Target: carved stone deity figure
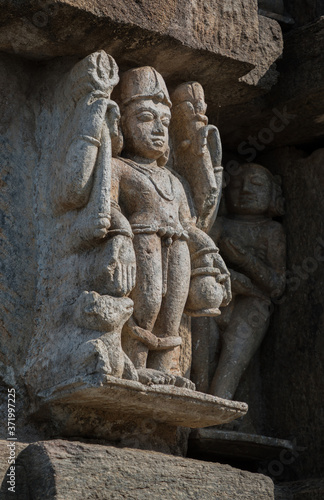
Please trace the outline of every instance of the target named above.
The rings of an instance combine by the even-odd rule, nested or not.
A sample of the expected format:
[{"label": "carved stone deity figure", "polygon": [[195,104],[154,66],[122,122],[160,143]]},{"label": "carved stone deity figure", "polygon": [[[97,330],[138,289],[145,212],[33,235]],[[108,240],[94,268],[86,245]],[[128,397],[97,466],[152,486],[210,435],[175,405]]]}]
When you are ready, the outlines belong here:
[{"label": "carved stone deity figure", "polygon": [[[136,259],[136,284],[130,295],[134,303],[133,317],[124,326],[123,347],[136,368],[141,382],[147,383],[174,383],[181,386],[194,387],[190,381],[181,377],[176,356],[176,349],[182,341],[179,335],[180,322],[184,309],[188,314],[203,315],[207,310],[201,310],[200,300],[210,305],[205,289],[216,299],[214,314],[219,314],[218,306],[229,301],[230,295],[228,273],[215,245],[209,236],[199,229],[189,207],[188,198],[180,178],[165,167],[169,153],[168,130],[171,118],[171,104],[165,83],[160,74],[148,66],[128,71],[123,75],[119,88],[118,100],[121,112],[121,127],[124,139],[123,156],[112,160],[112,206],[118,207],[125,218],[121,227],[132,235]],[[217,189],[214,176],[212,188]],[[206,283],[207,274],[212,279]],[[197,274],[198,284],[194,283]]]},{"label": "carved stone deity figure", "polygon": [[[181,103],[192,110],[187,126],[189,135],[187,145],[195,144],[196,163],[191,157],[191,171],[181,168],[177,134],[173,133],[173,168],[189,175],[204,175],[205,192],[211,194],[205,205],[199,194],[203,182],[199,178],[196,190],[191,178],[187,184],[179,174],[166,167],[169,154],[168,128],[172,120],[169,94],[162,76],[150,67],[136,68],[125,73],[115,91],[117,104],[111,100],[111,93],[118,81],[118,69],[113,59],[102,50],[80,61],[56,86],[52,99],[42,99],[49,104],[41,112],[37,134],[42,153],[37,172],[37,191],[39,266],[37,331],[26,363],[27,383],[39,391],[51,389],[55,386],[97,381],[101,384],[113,377],[130,379],[147,384],[173,384],[194,389],[194,384],[180,374],[179,351],[182,340],[178,333],[183,312],[192,315],[219,315],[219,306],[228,304],[231,298],[229,273],[214,242],[205,232],[215,218],[221,185],[220,144],[217,128],[209,127],[203,109],[194,110],[196,104],[204,101],[200,84],[188,84],[175,94],[176,106]],[[175,115],[173,130],[180,126]],[[199,90],[197,98],[191,91],[193,87]]]},{"label": "carved stone deity figure", "polygon": [[217,322],[220,332],[220,352],[217,368],[210,387],[211,394],[228,399],[233,398],[239,382],[252,357],[260,345],[269,326],[271,299],[277,299],[282,295],[285,285],[285,271],[286,251],[285,234],[282,226],[279,222],[272,220],[272,217],[283,215],[283,202],[279,179],[262,166],[253,163],[242,165],[238,174],[232,176],[225,192],[227,215],[218,218],[214,227],[213,235],[218,244],[226,262],[230,269],[233,296],[233,300],[223,311]]}]

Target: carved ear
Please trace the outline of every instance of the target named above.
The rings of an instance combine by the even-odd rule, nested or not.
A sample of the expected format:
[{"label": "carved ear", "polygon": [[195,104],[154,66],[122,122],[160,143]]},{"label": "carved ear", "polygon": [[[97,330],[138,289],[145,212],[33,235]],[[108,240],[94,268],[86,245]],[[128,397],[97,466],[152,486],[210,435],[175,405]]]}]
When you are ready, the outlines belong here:
[{"label": "carved ear", "polygon": [[222,164],[222,146],[219,132],[217,128],[218,127],[216,127],[212,125],[207,125],[206,128],[208,132],[208,139],[207,137],[208,145],[208,149],[209,149],[212,161],[214,167],[219,166]]},{"label": "carved ear", "polygon": [[274,175],[273,178],[274,182],[278,185],[281,186],[282,184],[282,179],[280,175]]},{"label": "carved ear", "polygon": [[110,100],[107,108],[107,112],[106,116],[107,118],[107,122],[111,138],[112,156],[115,157],[119,156],[123,148],[124,142],[120,122],[120,113],[118,105],[112,100]]}]

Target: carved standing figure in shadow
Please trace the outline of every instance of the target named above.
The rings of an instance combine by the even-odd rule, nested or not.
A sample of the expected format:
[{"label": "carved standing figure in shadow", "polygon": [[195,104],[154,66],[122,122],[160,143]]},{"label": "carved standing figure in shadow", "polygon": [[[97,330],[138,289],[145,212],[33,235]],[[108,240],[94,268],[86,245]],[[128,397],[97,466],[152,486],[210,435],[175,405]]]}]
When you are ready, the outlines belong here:
[{"label": "carved standing figure in shadow", "polygon": [[232,176],[225,192],[227,215],[219,218],[213,230],[213,235],[218,244],[231,273],[233,300],[223,311],[217,322],[220,332],[220,354],[216,371],[211,384],[210,393],[223,398],[232,399],[240,380],[252,357],[260,345],[269,326],[271,299],[277,299],[282,295],[285,285],[285,271],[286,251],[285,234],[282,226],[279,222],[272,220],[272,217],[283,215],[283,201],[279,180],[265,168],[256,164],[246,164],[241,166],[239,174]]}]

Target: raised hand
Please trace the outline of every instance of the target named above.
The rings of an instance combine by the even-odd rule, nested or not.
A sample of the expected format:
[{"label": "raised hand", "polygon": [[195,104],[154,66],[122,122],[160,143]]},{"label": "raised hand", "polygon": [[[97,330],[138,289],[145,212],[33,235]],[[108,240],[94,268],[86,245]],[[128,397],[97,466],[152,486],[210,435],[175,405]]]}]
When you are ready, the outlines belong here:
[{"label": "raised hand", "polygon": [[119,80],[118,73],[118,68],[114,59],[103,50],[100,50],[86,57],[77,64],[75,65],[70,74],[70,84],[65,88],[74,101],[77,101],[85,95],[95,92],[99,97],[100,93],[103,97],[110,98],[110,94],[112,90],[117,84]]}]

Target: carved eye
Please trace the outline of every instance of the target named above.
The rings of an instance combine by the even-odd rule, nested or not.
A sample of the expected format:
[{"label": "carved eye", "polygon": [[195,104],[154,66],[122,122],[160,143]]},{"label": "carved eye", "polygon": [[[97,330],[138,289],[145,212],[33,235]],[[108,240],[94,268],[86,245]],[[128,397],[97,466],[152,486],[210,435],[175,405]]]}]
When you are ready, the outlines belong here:
[{"label": "carved eye", "polygon": [[166,127],[169,127],[170,123],[170,119],[166,117],[165,118],[161,118],[163,119],[161,120],[163,125]]},{"label": "carved eye", "polygon": [[146,122],[153,121],[155,117],[154,116],[151,112],[147,111],[145,111],[137,115],[138,120],[144,122]]},{"label": "carved eye", "polygon": [[262,186],[264,182],[262,178],[258,177],[252,177],[250,180],[253,185]]}]

